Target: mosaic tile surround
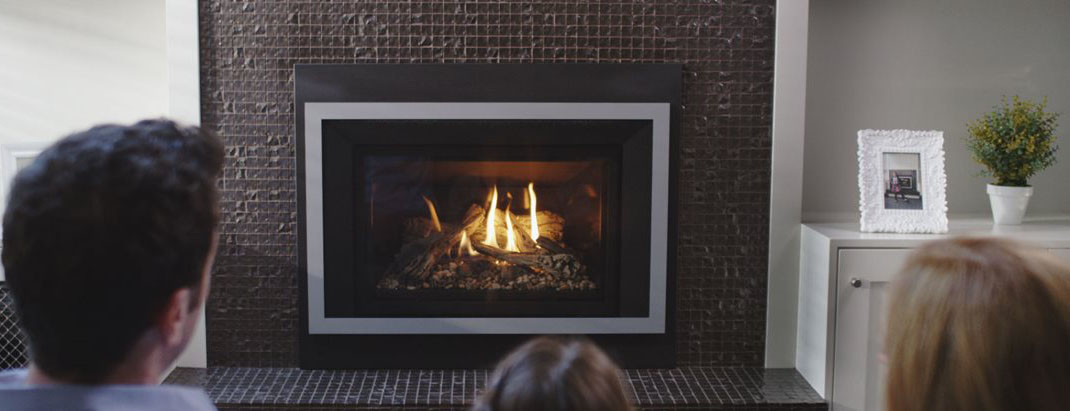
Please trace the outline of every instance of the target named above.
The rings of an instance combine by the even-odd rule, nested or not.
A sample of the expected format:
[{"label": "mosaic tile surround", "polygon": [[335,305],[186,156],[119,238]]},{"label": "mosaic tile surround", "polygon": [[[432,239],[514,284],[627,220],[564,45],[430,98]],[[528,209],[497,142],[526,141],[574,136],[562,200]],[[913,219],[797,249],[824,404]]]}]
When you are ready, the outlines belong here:
[{"label": "mosaic tile surround", "polygon": [[[489,370],[380,370],[312,371],[289,368],[213,368],[206,369],[177,368],[168,378],[166,383],[204,387],[210,398],[222,409],[369,409],[396,408],[419,409],[467,409],[483,389]],[[625,377],[626,392],[640,409],[781,410],[810,409],[828,409],[826,405],[795,370],[788,369],[684,367],[670,370],[627,370]]]},{"label": "mosaic tile surround", "polygon": [[223,179],[221,242],[207,314],[208,360],[214,366],[295,367],[298,318],[295,160],[292,68],[295,63],[621,63],[671,62],[684,64],[678,209],[677,354],[680,365],[761,366],[764,350],[775,0],[530,1],[338,1],[316,0],[236,1],[200,0],[202,125],[221,134],[228,149]]}]

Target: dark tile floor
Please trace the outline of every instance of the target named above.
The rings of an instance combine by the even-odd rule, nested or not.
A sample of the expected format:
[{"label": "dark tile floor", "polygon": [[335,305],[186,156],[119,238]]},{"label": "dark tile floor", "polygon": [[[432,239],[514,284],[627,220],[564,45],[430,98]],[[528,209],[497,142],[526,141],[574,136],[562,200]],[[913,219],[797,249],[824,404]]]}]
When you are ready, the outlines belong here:
[{"label": "dark tile floor", "polygon": [[[467,409],[482,390],[489,372],[485,370],[303,370],[292,368],[239,368],[220,367],[205,369],[178,368],[167,378],[166,383],[201,386],[221,409],[292,409],[315,410],[342,409]],[[626,370],[626,388],[636,405],[643,410],[681,409],[740,410],[778,410],[827,409],[827,405],[793,369],[683,367],[674,369]]]}]

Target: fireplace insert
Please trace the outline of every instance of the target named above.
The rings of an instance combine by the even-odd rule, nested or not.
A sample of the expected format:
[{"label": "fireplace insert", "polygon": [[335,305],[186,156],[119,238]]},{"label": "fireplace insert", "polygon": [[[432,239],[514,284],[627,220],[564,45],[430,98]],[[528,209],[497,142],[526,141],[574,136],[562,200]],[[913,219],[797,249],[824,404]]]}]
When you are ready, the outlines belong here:
[{"label": "fireplace insert", "polygon": [[[298,66],[297,71],[302,289],[301,365],[308,368],[485,366],[523,338],[537,334],[589,334],[627,365],[667,366],[672,364],[670,241],[671,136],[675,97],[671,86],[661,101],[567,101],[586,97],[582,91],[565,100],[555,92],[509,102],[509,88],[494,82],[504,71],[538,82],[554,81],[554,71],[591,76],[599,66],[540,67],[434,66]],[[662,83],[679,83],[679,67],[654,66],[610,68],[605,73],[659,75]],[[443,89],[456,91],[482,71],[488,96],[451,101]],[[455,81],[420,89],[403,79],[444,77]],[[366,92],[343,91],[354,86]]]},{"label": "fireplace insert", "polygon": [[[326,317],[425,317],[429,316],[506,317],[646,316],[648,309],[649,258],[641,253],[621,254],[622,239],[648,249],[650,223],[622,219],[621,212],[649,213],[650,173],[622,172],[624,151],[650,152],[651,121],[632,120],[327,120],[322,123],[323,160],[324,188],[325,251],[328,273],[326,277]],[[634,155],[632,169],[649,168],[649,156]]]}]

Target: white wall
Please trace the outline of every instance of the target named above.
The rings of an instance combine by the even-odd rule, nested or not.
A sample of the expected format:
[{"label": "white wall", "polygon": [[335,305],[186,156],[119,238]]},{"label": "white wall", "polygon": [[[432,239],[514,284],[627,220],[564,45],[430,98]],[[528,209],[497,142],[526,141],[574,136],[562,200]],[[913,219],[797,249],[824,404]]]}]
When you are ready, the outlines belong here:
[{"label": "white wall", "polygon": [[159,117],[167,114],[166,50],[164,32],[164,0],[0,0],[0,144],[15,142],[52,141],[71,132],[104,122],[131,122],[148,117]]},{"label": "white wall", "polygon": [[967,124],[999,103],[1002,95],[1020,95],[1031,98],[1049,97],[1049,110],[1064,113],[1058,130],[1064,150],[1058,154],[1060,163],[1030,180],[1036,189],[1028,214],[1070,214],[1070,191],[1066,184],[1070,171],[1070,0],[824,0],[811,3],[808,50],[803,221],[858,220],[856,130],[870,128],[944,130],[950,214],[989,214],[989,207],[984,185],[988,179],[977,175],[982,168],[972,161],[964,141]]},{"label": "white wall", "polygon": [[809,0],[778,0],[775,39],[772,141],[772,155],[768,273],[765,366],[772,368],[792,368],[795,364],[796,312],[798,293],[800,250],[800,226],[803,179],[803,142],[805,121],[807,38]]},{"label": "white wall", "polygon": [[[183,124],[200,125],[199,43],[198,2],[191,0],[166,0],[166,35],[167,109],[168,117]],[[207,368],[206,327],[205,314],[202,306],[196,332],[185,351],[177,360],[175,366]]]},{"label": "white wall", "polygon": [[884,153],[883,158],[883,170],[920,170],[920,155],[913,153]]}]

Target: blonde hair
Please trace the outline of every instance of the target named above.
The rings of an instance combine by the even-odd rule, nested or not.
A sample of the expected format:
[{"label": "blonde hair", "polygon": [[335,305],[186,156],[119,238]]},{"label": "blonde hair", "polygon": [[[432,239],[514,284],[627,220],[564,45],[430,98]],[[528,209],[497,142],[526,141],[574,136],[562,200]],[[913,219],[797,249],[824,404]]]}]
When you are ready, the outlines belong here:
[{"label": "blonde hair", "polygon": [[929,243],[915,252],[895,281],[891,292],[885,346],[889,362],[886,397],[887,410],[1041,410],[1070,408],[1070,267],[1059,262],[1042,250],[1031,250],[1009,240],[985,238],[960,238]]},{"label": "blonde hair", "polygon": [[584,339],[567,339],[539,337],[523,345],[504,358],[499,364],[488,383],[487,389],[474,406],[475,411],[531,411],[552,410],[627,411],[632,409],[620,380],[621,371],[596,345]]}]

